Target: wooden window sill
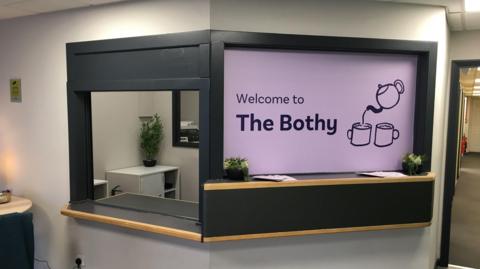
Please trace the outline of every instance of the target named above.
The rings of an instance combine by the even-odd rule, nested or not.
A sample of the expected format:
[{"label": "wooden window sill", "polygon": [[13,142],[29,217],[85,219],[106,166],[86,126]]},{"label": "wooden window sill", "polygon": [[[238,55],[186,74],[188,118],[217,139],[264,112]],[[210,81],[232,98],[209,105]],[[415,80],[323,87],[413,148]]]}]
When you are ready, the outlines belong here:
[{"label": "wooden window sill", "polygon": [[200,242],[202,241],[201,230],[201,226],[195,221],[162,214],[138,211],[134,210],[103,205],[90,200],[77,202],[66,205],[61,211],[62,215],[79,219],[107,224],[131,229],[160,234]]}]

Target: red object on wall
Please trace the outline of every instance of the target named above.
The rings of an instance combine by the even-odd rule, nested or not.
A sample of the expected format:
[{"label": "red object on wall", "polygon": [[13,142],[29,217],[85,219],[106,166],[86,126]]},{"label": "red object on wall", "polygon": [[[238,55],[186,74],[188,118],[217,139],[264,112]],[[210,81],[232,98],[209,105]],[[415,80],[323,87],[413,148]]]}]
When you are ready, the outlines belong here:
[{"label": "red object on wall", "polygon": [[461,155],[463,156],[465,154],[467,147],[467,137],[464,135],[463,134],[461,141]]}]

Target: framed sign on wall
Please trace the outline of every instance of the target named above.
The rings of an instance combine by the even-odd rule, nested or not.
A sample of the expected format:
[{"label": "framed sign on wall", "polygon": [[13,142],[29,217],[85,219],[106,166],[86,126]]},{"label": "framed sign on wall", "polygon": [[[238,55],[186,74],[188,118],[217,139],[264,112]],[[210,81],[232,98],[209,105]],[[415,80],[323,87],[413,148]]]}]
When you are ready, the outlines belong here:
[{"label": "framed sign on wall", "polygon": [[[217,31],[212,31],[211,56],[211,87],[210,112],[212,116],[210,124],[211,150],[210,159],[210,178],[221,178],[223,174],[223,158],[242,157],[249,159],[250,174],[306,174],[359,172],[379,170],[388,171],[400,170],[402,157],[409,152],[431,156],[436,46],[433,42],[294,35]],[[424,165],[426,172],[431,168],[428,160]]]},{"label": "framed sign on wall", "polygon": [[224,53],[224,157],[241,156],[249,159],[251,174],[282,173],[321,173],[384,170],[400,170],[402,157],[413,150],[417,61],[417,55],[408,55],[342,52],[328,52],[304,50],[286,50],[239,48],[227,48]]}]

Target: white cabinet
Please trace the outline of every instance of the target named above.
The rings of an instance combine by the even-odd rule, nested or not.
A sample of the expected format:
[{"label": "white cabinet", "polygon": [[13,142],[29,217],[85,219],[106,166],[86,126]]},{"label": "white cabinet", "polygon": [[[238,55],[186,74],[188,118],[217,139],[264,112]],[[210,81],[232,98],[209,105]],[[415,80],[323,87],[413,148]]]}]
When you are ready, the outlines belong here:
[{"label": "white cabinet", "polygon": [[100,179],[94,179],[94,198],[95,200],[104,198],[108,197],[108,181]]},{"label": "white cabinet", "polygon": [[110,193],[113,189],[123,192],[137,193],[155,196],[170,198],[180,199],[180,182],[179,167],[167,166],[157,165],[159,166],[149,167],[139,166],[106,171],[106,177],[108,184]]}]

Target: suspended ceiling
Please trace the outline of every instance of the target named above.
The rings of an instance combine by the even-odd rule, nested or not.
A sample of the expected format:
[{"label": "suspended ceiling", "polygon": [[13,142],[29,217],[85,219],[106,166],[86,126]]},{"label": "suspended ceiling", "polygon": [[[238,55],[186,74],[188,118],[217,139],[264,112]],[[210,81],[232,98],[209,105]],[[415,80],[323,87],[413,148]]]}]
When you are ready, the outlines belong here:
[{"label": "suspended ceiling", "polygon": [[461,68],[460,71],[460,87],[466,96],[480,96],[480,67],[476,67],[474,68]]}]

